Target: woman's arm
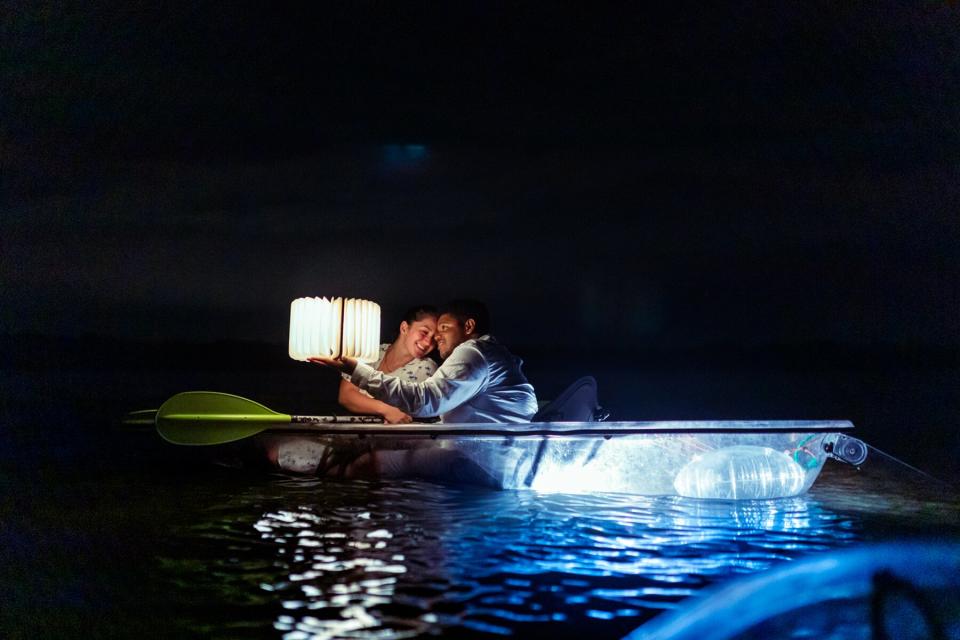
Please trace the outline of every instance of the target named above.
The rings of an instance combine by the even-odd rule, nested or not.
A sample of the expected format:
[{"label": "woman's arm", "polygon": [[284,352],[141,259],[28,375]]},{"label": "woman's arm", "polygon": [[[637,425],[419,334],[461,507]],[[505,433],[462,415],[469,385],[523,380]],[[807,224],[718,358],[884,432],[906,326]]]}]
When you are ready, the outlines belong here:
[{"label": "woman's arm", "polygon": [[381,415],[388,424],[407,423],[413,421],[410,416],[397,408],[370,397],[361,392],[360,389],[347,380],[341,380],[338,395],[338,402],[347,409],[356,413]]}]

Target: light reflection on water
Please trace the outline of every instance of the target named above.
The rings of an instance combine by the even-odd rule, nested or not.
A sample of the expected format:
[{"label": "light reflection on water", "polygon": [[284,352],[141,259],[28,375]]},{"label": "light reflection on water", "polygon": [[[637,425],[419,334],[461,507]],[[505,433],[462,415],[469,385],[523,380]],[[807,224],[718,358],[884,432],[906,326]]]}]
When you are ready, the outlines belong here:
[{"label": "light reflection on water", "polygon": [[757,572],[806,554],[844,546],[871,537],[860,517],[827,507],[812,494],[784,500],[729,502],[607,494],[545,494],[462,489],[412,481],[390,484],[278,478],[251,485],[205,513],[205,523],[188,524],[176,532],[181,552],[200,553],[201,562],[178,564],[178,580],[188,583],[193,596],[225,600],[240,606],[230,613],[234,625],[249,615],[248,626],[267,625],[284,638],[371,637],[409,637],[423,634],[484,635],[544,633],[571,637],[589,630],[603,637],[618,637],[708,585],[736,575]]},{"label": "light reflection on water", "polygon": [[[527,636],[621,638],[648,620],[685,603],[705,587],[831,549],[906,537],[959,538],[960,499],[925,479],[911,485],[903,474],[856,473],[829,464],[808,495],[775,501],[727,502],[614,494],[553,494],[461,488],[411,481],[388,483],[324,481],[260,475],[210,467],[173,473],[166,462],[159,469],[138,469],[98,477],[76,476],[42,484],[12,473],[5,478],[7,502],[0,505],[0,573],[11,586],[0,608],[0,635],[7,637],[72,637],[82,627],[93,637],[311,638],[336,637],[395,638],[434,635],[457,637]],[[56,614],[36,615],[39,605]]]}]

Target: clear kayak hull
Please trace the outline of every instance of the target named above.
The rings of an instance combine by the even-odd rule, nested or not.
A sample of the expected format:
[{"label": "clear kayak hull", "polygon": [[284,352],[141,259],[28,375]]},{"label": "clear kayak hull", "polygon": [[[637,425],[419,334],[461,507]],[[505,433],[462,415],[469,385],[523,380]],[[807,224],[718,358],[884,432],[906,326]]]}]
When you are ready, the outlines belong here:
[{"label": "clear kayak hull", "polygon": [[618,492],[651,495],[675,495],[707,499],[763,499],[789,497],[805,493],[815,481],[839,436],[853,427],[846,421],[688,421],[680,422],[540,423],[516,425],[373,425],[337,424],[259,436],[268,447],[299,448],[304,455],[315,456],[317,475],[339,475],[350,462],[366,456],[381,477],[413,477],[480,484],[505,489],[529,489],[547,492]]}]

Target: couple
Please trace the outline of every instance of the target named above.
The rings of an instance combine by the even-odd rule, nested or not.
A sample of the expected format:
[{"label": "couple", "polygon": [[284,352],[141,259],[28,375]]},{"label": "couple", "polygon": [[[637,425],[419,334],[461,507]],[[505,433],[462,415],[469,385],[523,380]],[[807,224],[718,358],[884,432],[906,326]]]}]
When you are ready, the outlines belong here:
[{"label": "couple", "polygon": [[[410,422],[415,418],[438,416],[446,423],[528,422],[538,409],[534,390],[521,370],[522,361],[512,354],[489,333],[489,314],[484,304],[474,300],[454,300],[437,311],[430,307],[415,307],[406,314],[400,325],[399,335],[393,343],[382,345],[380,362],[369,365],[350,358],[314,358],[310,361],[339,370],[344,376],[338,398],[342,405],[354,412],[380,414],[388,424]],[[313,473],[321,471],[312,461],[317,457],[304,449],[285,447],[287,455],[281,450],[276,463],[285,470]],[[442,361],[438,369],[428,357],[435,343]],[[356,475],[367,475],[356,468]],[[366,469],[375,473],[383,469]]]}]

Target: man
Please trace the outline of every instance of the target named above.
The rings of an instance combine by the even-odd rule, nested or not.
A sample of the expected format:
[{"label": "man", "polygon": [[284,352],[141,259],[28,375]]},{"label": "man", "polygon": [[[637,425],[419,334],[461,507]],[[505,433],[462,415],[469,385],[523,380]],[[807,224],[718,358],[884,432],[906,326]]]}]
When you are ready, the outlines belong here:
[{"label": "man", "polygon": [[441,416],[443,422],[457,423],[506,422],[528,422],[538,409],[534,390],[521,370],[522,360],[512,354],[489,333],[489,316],[485,304],[474,300],[455,300],[441,308],[435,339],[443,363],[431,377],[422,382],[410,382],[383,373],[364,363],[351,359],[314,358],[310,361],[333,367],[351,375],[351,382],[379,400],[396,407],[414,417]]}]

